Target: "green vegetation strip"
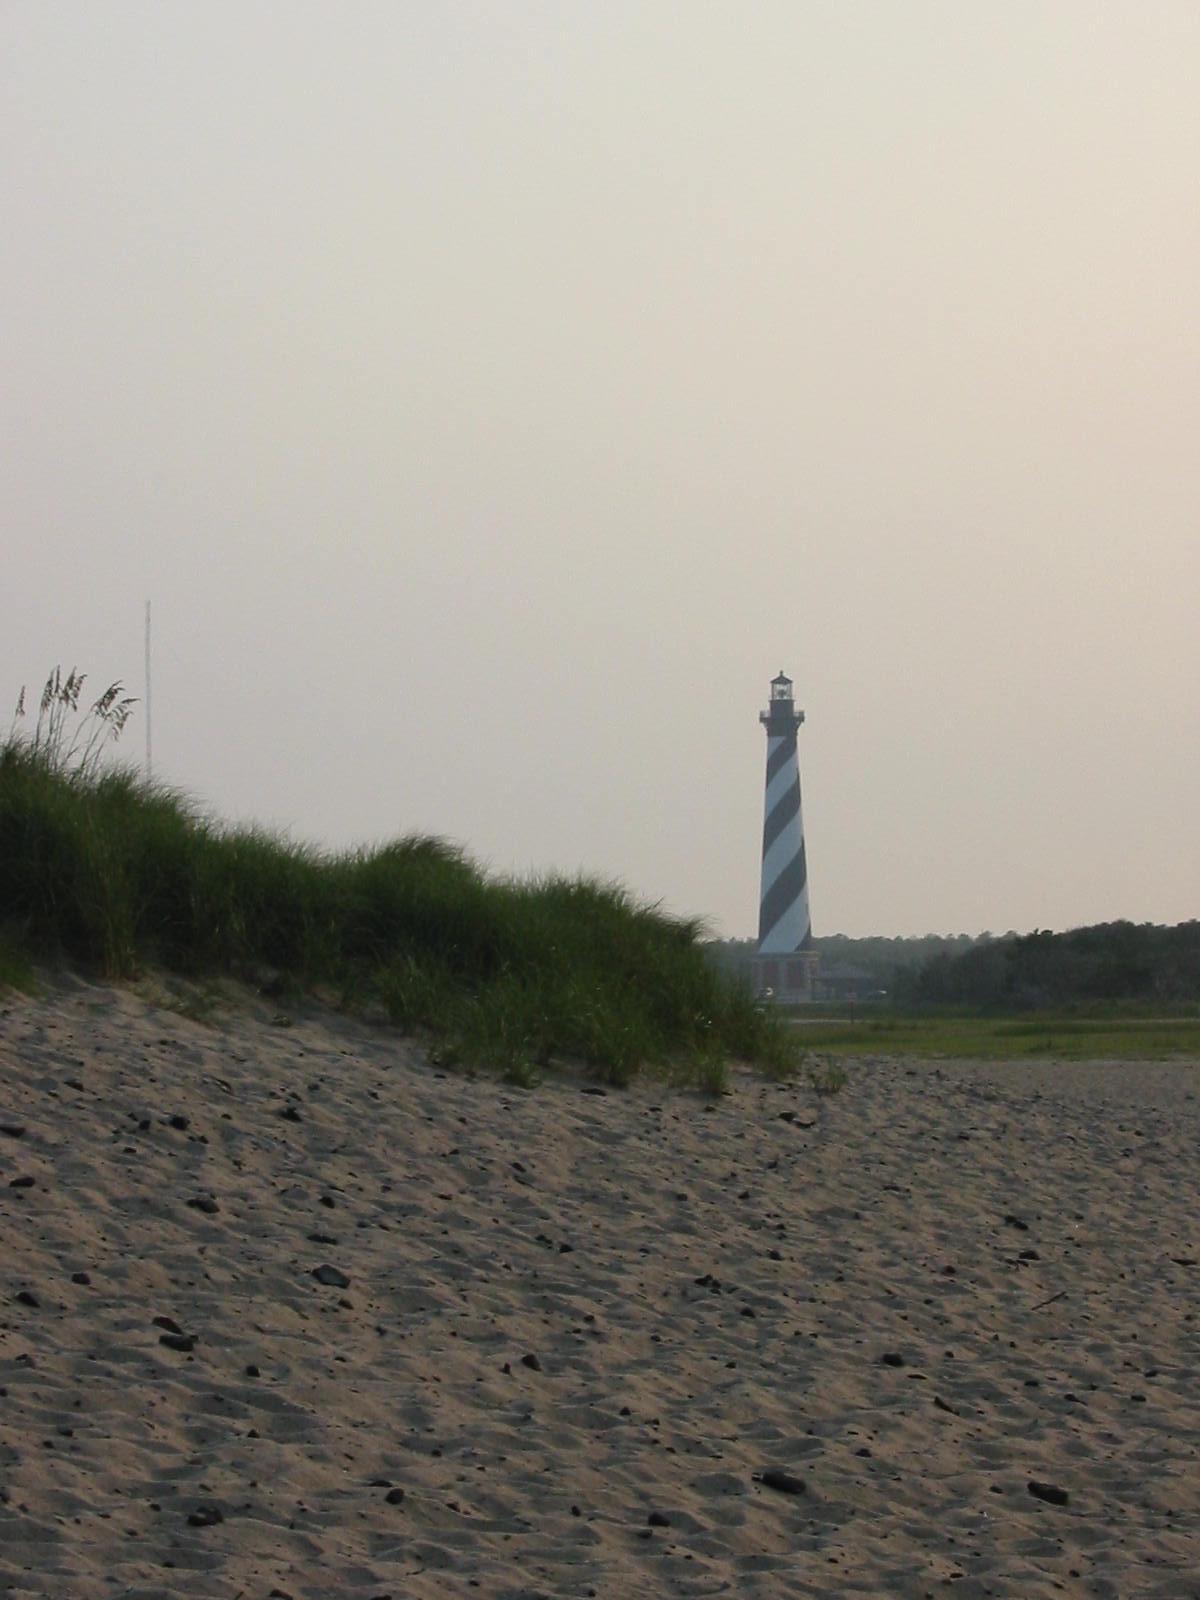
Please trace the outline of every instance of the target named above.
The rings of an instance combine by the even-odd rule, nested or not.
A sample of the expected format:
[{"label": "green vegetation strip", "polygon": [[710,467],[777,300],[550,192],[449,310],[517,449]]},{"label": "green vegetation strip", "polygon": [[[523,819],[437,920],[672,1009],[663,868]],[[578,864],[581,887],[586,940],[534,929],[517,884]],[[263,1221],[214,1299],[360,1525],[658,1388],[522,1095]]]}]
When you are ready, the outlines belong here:
[{"label": "green vegetation strip", "polygon": [[[489,879],[453,846],[432,838],[408,838],[376,848],[331,855],[252,829],[232,829],[212,822],[176,792],[103,764],[94,734],[67,742],[65,710],[51,678],[34,738],[11,736],[0,748],[0,982],[26,983],[35,964],[61,962],[111,978],[129,978],[150,967],[196,979],[224,975],[303,993],[330,992],[350,1011],[382,1007],[396,1026],[433,1035],[443,1060],[493,1067],[526,1084],[560,1061],[581,1064],[601,1080],[620,1084],[648,1065],[714,1091],[722,1087],[731,1057],[777,1074],[790,1070],[797,1049],[788,1029],[756,1008],[746,990],[713,971],[700,941],[700,925],[633,902],[623,889],[583,878]],[[74,673],[57,691],[82,682]]]},{"label": "green vegetation strip", "polygon": [[846,1058],[878,1055],[972,1059],[1200,1059],[1200,1017],[1087,1017],[1035,1013],[1018,1016],[929,1017],[886,1014],[848,1019],[792,1018],[794,1032],[807,1049]]}]

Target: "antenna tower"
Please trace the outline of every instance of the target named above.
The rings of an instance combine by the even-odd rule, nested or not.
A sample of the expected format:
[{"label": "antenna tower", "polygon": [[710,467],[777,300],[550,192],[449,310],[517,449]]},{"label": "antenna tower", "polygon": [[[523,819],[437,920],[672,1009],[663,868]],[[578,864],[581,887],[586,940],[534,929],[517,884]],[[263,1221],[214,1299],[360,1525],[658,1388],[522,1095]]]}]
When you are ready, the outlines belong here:
[{"label": "antenna tower", "polygon": [[145,776],[148,783],[152,777],[152,729],[151,714],[152,710],[151,691],[151,604],[148,599],[145,605],[145,638],[144,661],[145,709]]}]

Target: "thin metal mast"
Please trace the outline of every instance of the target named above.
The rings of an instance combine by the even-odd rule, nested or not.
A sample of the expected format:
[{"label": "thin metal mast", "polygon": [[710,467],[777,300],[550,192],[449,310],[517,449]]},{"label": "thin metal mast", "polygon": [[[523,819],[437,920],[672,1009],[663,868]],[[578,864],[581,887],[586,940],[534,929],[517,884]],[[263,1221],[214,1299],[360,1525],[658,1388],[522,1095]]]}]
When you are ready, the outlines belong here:
[{"label": "thin metal mast", "polygon": [[152,778],[151,667],[151,604],[148,599],[145,606],[145,651],[144,672],[145,694],[145,775],[148,783]]}]

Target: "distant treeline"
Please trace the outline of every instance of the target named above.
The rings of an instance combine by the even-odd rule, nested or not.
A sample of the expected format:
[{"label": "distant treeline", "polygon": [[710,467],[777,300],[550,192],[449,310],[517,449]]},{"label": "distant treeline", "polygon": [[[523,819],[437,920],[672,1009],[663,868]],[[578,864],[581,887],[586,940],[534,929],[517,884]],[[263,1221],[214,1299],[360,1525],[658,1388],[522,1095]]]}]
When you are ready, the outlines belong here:
[{"label": "distant treeline", "polygon": [[960,954],[940,954],[898,980],[896,998],[900,1003],[965,1005],[970,1007],[1023,1009],[1112,1001],[1170,1005],[1200,1002],[1200,921],[1164,926],[1120,921],[1055,933],[1039,931],[974,945]]},{"label": "distant treeline", "polygon": [[[1119,921],[1056,933],[1038,930],[1028,933],[854,939],[842,936],[813,939],[832,998],[853,974],[859,977],[856,991],[901,1006],[955,1006],[984,1009],[1026,1009],[1117,1002],[1145,1005],[1200,1004],[1200,921],[1170,926]],[[710,944],[709,953],[720,966],[753,982],[750,965],[755,940],[730,940]]]}]

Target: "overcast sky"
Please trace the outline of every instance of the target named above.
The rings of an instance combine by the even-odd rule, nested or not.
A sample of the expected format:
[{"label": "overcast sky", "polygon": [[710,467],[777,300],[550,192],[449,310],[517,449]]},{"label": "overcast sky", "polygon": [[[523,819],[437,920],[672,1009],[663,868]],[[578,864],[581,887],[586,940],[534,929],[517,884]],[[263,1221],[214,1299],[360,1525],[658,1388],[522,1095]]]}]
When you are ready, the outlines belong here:
[{"label": "overcast sky", "polygon": [[[0,6],[2,404],[0,698],[61,662],[142,691],[142,607],[153,600],[155,770],[219,814],[339,848],[418,830],[448,835],[499,872],[585,868],[734,936],[756,931],[765,737],[756,717],[781,666],[796,680],[812,913],[817,934],[968,932],[1200,916],[1200,9],[1194,0],[81,0],[5,0]],[[126,755],[141,757],[142,719],[127,731]]]}]

